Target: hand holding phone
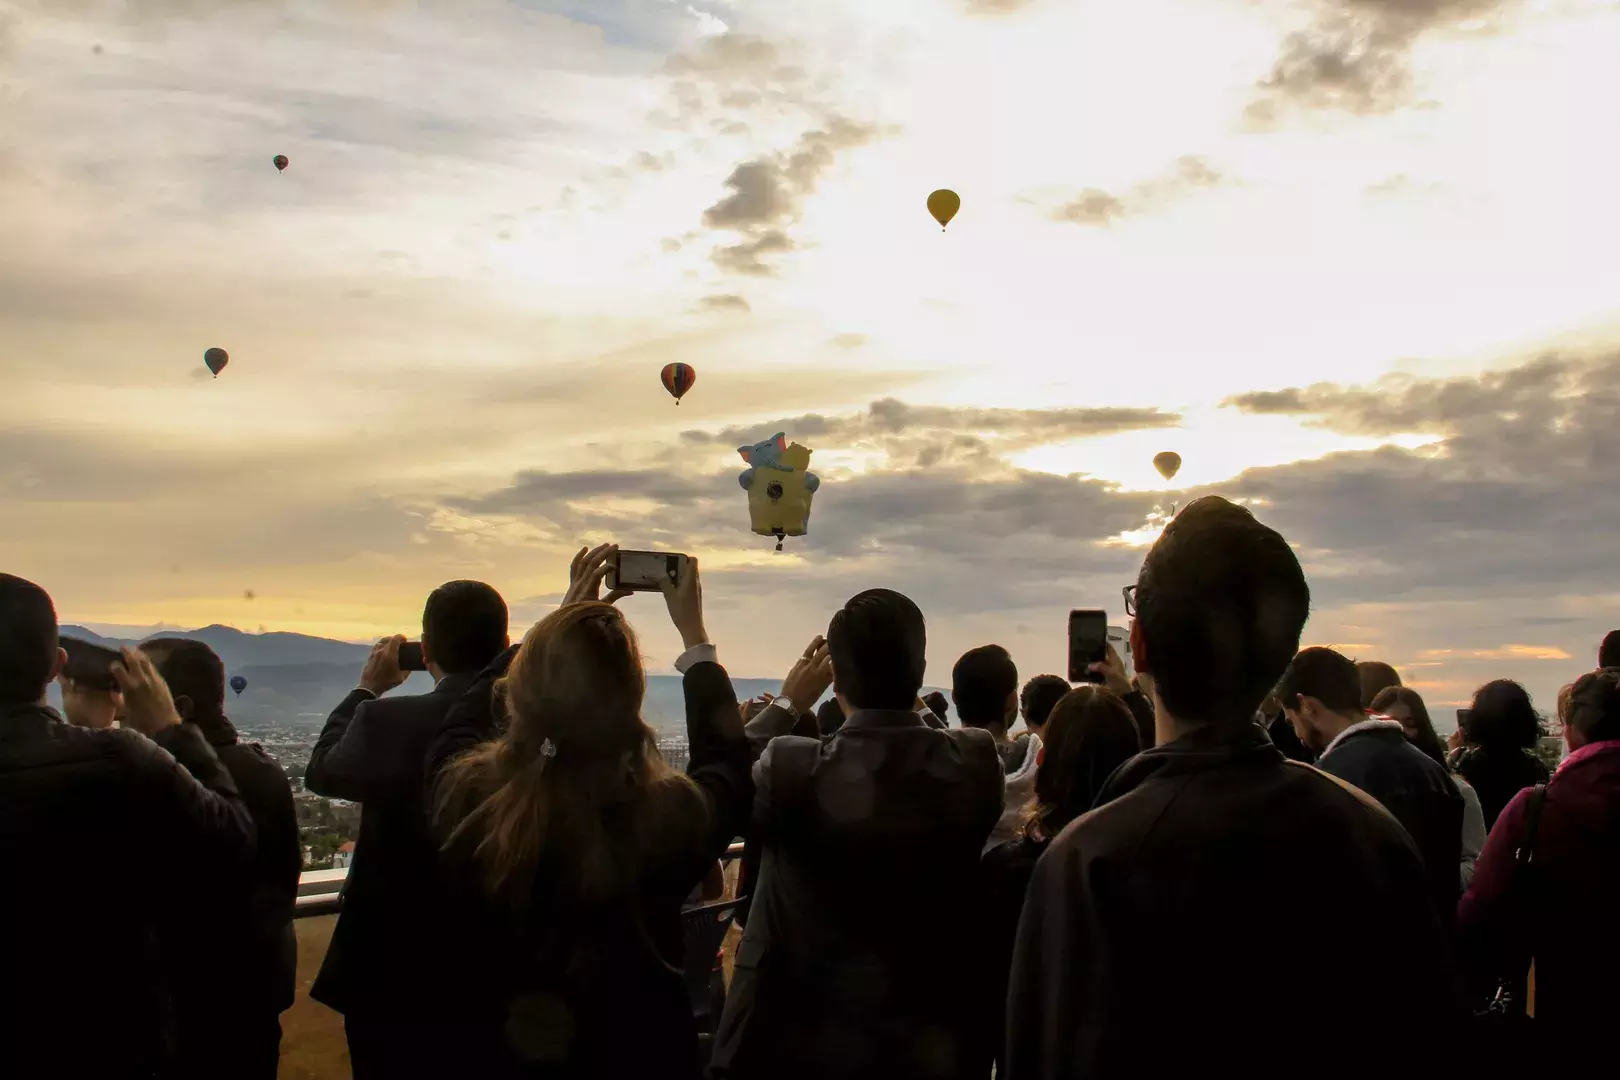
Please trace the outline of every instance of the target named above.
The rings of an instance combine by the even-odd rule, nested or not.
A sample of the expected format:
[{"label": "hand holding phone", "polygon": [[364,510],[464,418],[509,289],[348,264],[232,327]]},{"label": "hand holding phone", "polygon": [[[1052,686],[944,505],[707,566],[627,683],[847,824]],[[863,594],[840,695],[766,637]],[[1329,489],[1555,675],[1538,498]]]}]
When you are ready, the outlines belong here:
[{"label": "hand holding phone", "polygon": [[614,549],[609,557],[606,579],[609,589],[624,592],[662,592],[664,583],[677,584],[688,558],[685,554],[645,551],[626,551]]},{"label": "hand holding phone", "polygon": [[[401,651],[407,643],[401,634],[379,640],[374,646],[362,671],[359,687],[378,697],[406,682],[407,674],[401,665]],[[417,645],[418,655],[421,648]]]},{"label": "hand holding phone", "polygon": [[1102,684],[1107,681],[1104,673],[1092,670],[1092,664],[1104,664],[1107,660],[1107,616],[1105,611],[1098,609],[1075,609],[1069,613],[1069,661],[1068,680],[1072,683]]}]

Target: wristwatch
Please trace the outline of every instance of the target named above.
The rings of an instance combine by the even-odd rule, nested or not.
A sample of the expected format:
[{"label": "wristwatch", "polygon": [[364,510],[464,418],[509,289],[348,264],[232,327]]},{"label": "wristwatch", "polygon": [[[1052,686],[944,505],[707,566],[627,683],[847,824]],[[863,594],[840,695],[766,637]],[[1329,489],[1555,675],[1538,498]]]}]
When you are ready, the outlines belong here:
[{"label": "wristwatch", "polygon": [[802,715],[802,711],[798,709],[792,700],[784,696],[778,696],[772,700],[772,704],[779,706],[788,712],[791,717],[797,719]]}]

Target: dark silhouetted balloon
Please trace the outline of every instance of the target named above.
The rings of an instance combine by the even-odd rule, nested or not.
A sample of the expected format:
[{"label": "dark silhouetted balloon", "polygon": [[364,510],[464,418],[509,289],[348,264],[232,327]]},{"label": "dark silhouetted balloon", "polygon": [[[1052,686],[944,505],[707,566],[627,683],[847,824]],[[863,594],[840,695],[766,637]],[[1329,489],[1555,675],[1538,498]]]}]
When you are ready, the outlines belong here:
[{"label": "dark silhouetted balloon", "polygon": [[960,197],[953,191],[946,189],[941,189],[935,191],[928,196],[927,207],[930,213],[941,225],[943,230],[959,211],[961,203]]},{"label": "dark silhouetted balloon", "polygon": [[1182,460],[1178,453],[1166,451],[1156,455],[1153,461],[1154,467],[1166,481],[1172,480],[1180,469]]},{"label": "dark silhouetted balloon", "polygon": [[273,159],[273,164],[279,172],[285,170],[289,163],[288,158],[284,155],[276,155]]},{"label": "dark silhouetted balloon", "polygon": [[207,350],[204,355],[205,364],[216,378],[225,367],[229,361],[228,353],[222,348],[214,347]]},{"label": "dark silhouetted balloon", "polygon": [[681,363],[671,363],[664,367],[661,374],[661,380],[665,389],[675,398],[678,406],[681,399],[691,388],[695,381],[695,370],[689,365]]},{"label": "dark silhouetted balloon", "polygon": [[247,681],[245,677],[241,675],[233,675],[230,680],[230,687],[238,696],[244,691],[247,685]]}]

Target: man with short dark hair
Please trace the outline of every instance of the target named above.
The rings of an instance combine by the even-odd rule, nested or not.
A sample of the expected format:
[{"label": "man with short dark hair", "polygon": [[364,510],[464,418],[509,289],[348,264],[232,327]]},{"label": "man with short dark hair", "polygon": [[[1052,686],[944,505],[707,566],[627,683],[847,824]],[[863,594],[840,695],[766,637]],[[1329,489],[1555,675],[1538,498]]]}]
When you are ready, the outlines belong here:
[{"label": "man with short dark hair", "polygon": [[1620,628],[1607,633],[1600,644],[1598,656],[1598,668],[1609,668],[1620,667]]},{"label": "man with short dark hair", "polygon": [[127,648],[110,670],[122,693],[125,727],[100,729],[67,725],[44,701],[48,684],[65,664],[53,603],[42,588],[16,576],[0,573],[0,862],[9,876],[0,893],[0,923],[7,931],[1,964],[9,994],[0,1015],[0,1037],[7,1075],[130,1078],[161,1074],[170,1066],[170,985],[165,956],[156,943],[165,916],[194,912],[206,883],[246,861],[253,845],[253,825],[234,783],[195,724],[181,723],[168,689],[147,657]]},{"label": "man with short dark hair", "polygon": [[1067,679],[1054,675],[1045,674],[1034,677],[1025,684],[1020,696],[1020,707],[1025,726],[1034,735],[1041,736],[1050,713],[1058,701],[1072,689]]},{"label": "man with short dark hair", "polygon": [[972,937],[962,932],[960,911],[978,888],[978,856],[1002,806],[1002,770],[992,737],[980,729],[943,730],[929,726],[916,708],[925,668],[926,631],[922,614],[908,598],[885,589],[854,596],[832,619],[826,636],[835,694],[848,720],[829,740],[781,736],[770,742],[754,769],[755,801],[752,828],[765,853],[712,1058],[711,1074],[718,1078],[848,1078],[852,1080],[969,1080],[987,1069],[982,975]]},{"label": "man with short dark hair", "polygon": [[[1093,809],[1058,835],[1036,866],[1018,929],[1008,1002],[1008,1075],[1013,1080],[1274,1073],[1346,1076],[1424,1075],[1441,1067],[1449,984],[1445,939],[1430,902],[1420,857],[1399,824],[1370,797],[1317,770],[1285,760],[1253,718],[1294,655],[1309,608],[1309,591],[1296,556],[1284,538],[1226,499],[1205,496],[1182,509],[1149,551],[1138,578],[1132,648],[1136,669],[1152,675],[1157,743],[1114,772]],[[1379,1010],[1374,1035],[1333,1039],[1317,1022],[1270,1022],[1309,1003],[1310,1017],[1355,1018],[1399,988],[1401,1008]],[[1317,945],[1278,944],[1266,931],[1263,913],[1297,910]]]},{"label": "man with short dark hair", "polygon": [[1371,795],[1401,823],[1422,855],[1436,912],[1445,926],[1451,926],[1459,896],[1463,798],[1444,767],[1409,742],[1400,723],[1387,717],[1369,717],[1361,708],[1363,676],[1359,666],[1331,648],[1315,647],[1300,651],[1284,674],[1276,692],[1299,740],[1316,753],[1315,766]]},{"label": "man with short dark hair", "polygon": [[509,647],[507,608],[498,591],[479,581],[452,581],[432,591],[424,608],[421,647],[425,666],[436,682],[432,693],[384,700],[383,696],[408,678],[398,662],[403,635],[380,640],[367,660],[358,686],[331,714],[310,757],[305,783],[312,792],[363,803],[360,830],[344,890],[344,907],[310,996],[344,1014],[354,1080],[432,1074],[454,1067],[455,1048],[441,1044],[436,1035],[444,1027],[438,1005],[455,992],[445,976],[448,945],[434,937],[433,929],[443,917],[445,895],[427,813],[425,763],[430,746],[448,711],[481,670]]},{"label": "man with short dark hair", "polygon": [[197,905],[172,930],[176,967],[177,1077],[198,1080],[227,1075],[248,1080],[275,1080],[282,1032],[278,1015],[293,1004],[296,972],[296,942],[293,915],[302,862],[302,847],[290,784],[283,770],[258,743],[243,743],[225,713],[225,667],[205,642],[180,638],[158,638],[140,645],[169,686],[180,718],[197,726],[233,777],[256,827],[257,843],[253,861],[235,873],[222,874],[210,902]]},{"label": "man with short dark hair", "polygon": [[1006,648],[992,644],[968,650],[953,667],[952,699],[963,727],[988,731],[995,741],[1005,777],[1003,813],[986,841],[986,850],[1015,837],[1035,797],[1034,785],[1042,743],[1035,734],[1013,741],[1007,734],[1019,712],[1018,677],[1016,666]]}]

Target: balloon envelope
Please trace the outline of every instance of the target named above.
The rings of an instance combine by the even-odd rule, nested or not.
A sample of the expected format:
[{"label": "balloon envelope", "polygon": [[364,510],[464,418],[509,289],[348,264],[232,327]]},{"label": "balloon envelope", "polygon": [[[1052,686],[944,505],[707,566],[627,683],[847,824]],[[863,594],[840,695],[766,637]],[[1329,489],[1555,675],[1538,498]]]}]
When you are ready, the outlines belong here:
[{"label": "balloon envelope", "polygon": [[285,169],[289,163],[288,158],[284,155],[276,155],[273,159],[273,163],[279,172]]},{"label": "balloon envelope", "polygon": [[229,361],[228,353],[223,349],[215,347],[207,350],[204,355],[205,364],[216,377]]},{"label": "balloon envelope", "polygon": [[247,681],[245,677],[241,675],[235,675],[230,680],[230,685],[233,690],[238,696],[244,691],[247,685]]},{"label": "balloon envelope", "polygon": [[1162,477],[1167,481],[1173,479],[1181,466],[1182,460],[1179,454],[1174,452],[1164,452],[1157,455],[1153,460],[1153,464]]},{"label": "balloon envelope", "polygon": [[695,382],[695,370],[689,365],[681,363],[671,363],[664,367],[661,374],[661,380],[664,387],[678,402]]},{"label": "balloon envelope", "polygon": [[961,203],[960,197],[953,191],[946,189],[941,189],[935,191],[928,196],[927,207],[931,215],[944,227],[952,220],[959,210]]}]

